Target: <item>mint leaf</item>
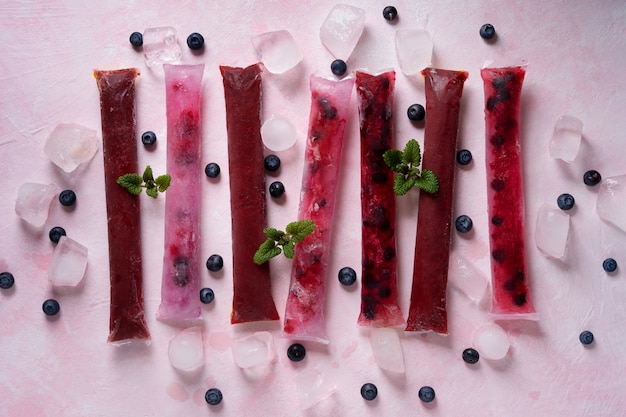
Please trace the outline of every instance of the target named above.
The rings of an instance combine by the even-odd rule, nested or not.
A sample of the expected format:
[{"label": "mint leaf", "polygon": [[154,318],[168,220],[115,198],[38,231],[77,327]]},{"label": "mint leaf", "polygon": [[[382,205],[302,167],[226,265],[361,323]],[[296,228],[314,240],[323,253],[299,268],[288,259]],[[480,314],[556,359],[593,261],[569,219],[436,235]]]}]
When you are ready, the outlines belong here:
[{"label": "mint leaf", "polygon": [[295,248],[294,250],[295,243],[292,241],[290,241],[283,246],[283,250],[284,254],[287,258],[291,259],[293,258],[295,253]]},{"label": "mint leaf", "polygon": [[141,193],[141,189],[142,179],[138,174],[130,173],[121,176],[117,179],[117,183],[133,195],[137,195]]},{"label": "mint leaf", "polygon": [[438,178],[436,176],[431,170],[423,170],[420,178],[415,179],[415,185],[427,192],[433,194],[438,192],[439,186]]},{"label": "mint leaf", "polygon": [[383,158],[386,164],[393,170],[397,172],[396,170],[398,166],[402,164],[402,152],[398,150],[390,149],[392,150],[388,150],[383,154]]},{"label": "mint leaf", "polygon": [[285,234],[285,232],[278,230],[274,228],[264,228],[263,232],[267,238],[276,241],[280,240]]},{"label": "mint leaf", "polygon": [[286,227],[286,232],[270,227],[264,228],[263,232],[267,238],[259,247],[254,255],[253,260],[256,264],[261,264],[278,255],[283,252],[286,258],[292,259],[295,254],[295,244],[302,241],[305,237],[311,234],[315,229],[315,223],[310,220],[302,220],[289,223]]},{"label": "mint leaf", "polygon": [[421,162],[420,149],[419,143],[414,139],[410,139],[407,143],[402,154],[402,161],[407,164],[410,164],[414,166],[419,166]]},{"label": "mint leaf", "polygon": [[143,176],[133,173],[125,174],[116,179],[117,183],[129,192],[134,195],[140,194],[142,188],[146,188],[146,193],[153,198],[157,198],[159,192],[164,192],[169,187],[171,179],[170,174],[161,175],[155,180],[153,177],[153,172],[150,166],[147,165],[142,175]]},{"label": "mint leaf", "polygon": [[145,182],[154,181],[153,173],[151,167],[148,165],[147,165],[144,171],[143,176],[143,181]]},{"label": "mint leaf", "polygon": [[286,227],[286,232],[292,235],[291,240],[296,243],[300,242],[307,236],[312,233],[315,229],[315,223],[310,220],[300,220],[300,221],[289,223]]},{"label": "mint leaf", "polygon": [[171,176],[168,174],[163,174],[165,175],[158,176],[154,181],[157,186],[158,186],[158,190],[159,192],[163,192],[167,190],[167,189],[170,185],[171,181]]},{"label": "mint leaf", "polygon": [[405,175],[399,174],[395,177],[394,184],[394,193],[397,195],[405,195],[415,184],[416,179],[412,178],[405,178]]},{"label": "mint leaf", "polygon": [[146,188],[146,194],[151,197],[156,199],[158,197],[158,193],[156,185],[155,187],[152,187]]},{"label": "mint leaf", "polygon": [[253,259],[254,263],[259,265],[264,263],[268,261],[272,258],[279,255],[281,253],[281,249],[277,247],[274,240],[269,238],[261,244],[258,249],[255,253]]}]

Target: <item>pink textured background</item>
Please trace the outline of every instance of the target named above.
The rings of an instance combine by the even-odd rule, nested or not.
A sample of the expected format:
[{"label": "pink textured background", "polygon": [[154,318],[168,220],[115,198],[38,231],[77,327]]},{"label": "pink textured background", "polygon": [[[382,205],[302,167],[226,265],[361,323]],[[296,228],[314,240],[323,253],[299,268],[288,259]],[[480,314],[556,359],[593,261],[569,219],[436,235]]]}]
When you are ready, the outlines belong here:
[{"label": "pink textured background", "polygon": [[[283,164],[278,177],[288,189],[284,203],[268,202],[269,224],[281,227],[296,217],[309,103],[308,74],[329,74],[330,55],[319,40],[319,27],[335,2],[256,1],[232,0],[226,7],[198,1],[172,2],[159,6],[143,1],[113,1],[91,5],[69,0],[48,2],[0,1],[0,269],[13,272],[17,283],[11,291],[0,291],[0,416],[157,416],[184,415],[261,416],[521,416],[536,415],[619,416],[626,410],[623,392],[626,370],[623,347],[626,342],[625,234],[600,220],[595,212],[596,191],[581,183],[583,171],[596,168],[606,177],[624,174],[626,85],[626,7],[622,1],[396,1],[401,18],[392,26],[382,19],[383,2],[346,1],[366,9],[368,26],[348,63],[349,68],[397,69],[396,142],[401,147],[410,137],[423,141],[423,129],[412,126],[404,115],[409,104],[423,101],[422,80],[411,80],[399,72],[394,45],[394,29],[424,27],[434,36],[436,66],[470,71],[463,96],[459,145],[473,151],[474,164],[457,172],[455,215],[466,213],[474,219],[474,232],[468,239],[453,233],[453,251],[467,257],[488,277],[489,266],[484,161],[483,90],[478,68],[488,59],[502,66],[529,61],[522,101],[528,256],[532,293],[540,322],[501,322],[512,342],[507,358],[468,366],[461,359],[461,351],[471,345],[474,330],[489,321],[486,305],[473,303],[456,290],[449,289],[449,337],[428,334],[402,337],[407,373],[402,377],[385,374],[374,363],[366,332],[356,327],[360,301],[358,289],[348,291],[337,283],[334,272],[347,264],[360,271],[359,162],[356,104],[347,129],[328,284],[326,314],[331,344],[327,347],[310,345],[305,361],[293,365],[284,353],[290,342],[281,338],[278,325],[251,327],[274,332],[279,359],[265,378],[248,377],[232,363],[232,340],[251,331],[228,324],[232,297],[228,172],[223,91],[218,64],[245,66],[257,61],[249,37],[270,30],[289,29],[304,52],[304,62],[284,75],[264,74],[264,119],[275,113],[289,116],[300,134],[295,148],[280,154]],[[216,252],[226,260],[223,272],[212,276],[203,268],[203,285],[214,289],[217,301],[204,308],[206,366],[196,375],[182,375],[169,366],[166,346],[177,330],[154,319],[160,296],[164,199],[142,201],[146,313],[153,339],[151,346],[107,346],[109,289],[102,153],[72,174],[64,174],[43,155],[43,142],[59,122],[74,122],[100,131],[99,99],[92,70],[136,66],[142,74],[137,83],[138,133],[153,129],[159,138],[155,151],[140,150],[140,166],[150,163],[157,174],[165,171],[165,92],[162,69],[147,69],[142,56],[128,44],[129,33],[159,26],[173,26],[178,30],[185,64],[204,62],[203,161],[220,163],[222,174],[218,182],[203,182],[203,259]],[[567,257],[563,262],[546,259],[533,245],[536,209],[566,191],[576,197]],[[45,277],[53,246],[46,233],[57,224],[90,250],[85,283],[75,290],[53,293]],[[14,215],[15,196],[22,182],[51,182],[78,192],[76,209],[67,212],[55,200],[45,227],[34,230]],[[408,312],[417,194],[398,199],[398,249],[401,307]],[[584,123],[584,143],[578,159],[570,165],[549,158],[548,144],[556,118],[565,113],[579,117]],[[300,411],[295,382],[298,376],[318,369],[337,390],[332,398],[313,410]],[[290,261],[272,260],[274,296],[282,317],[288,288]],[[195,30],[205,35],[206,49],[202,55],[193,55],[185,45],[186,36]],[[47,320],[40,304],[52,295],[60,301],[62,312],[56,320]],[[210,386],[218,386],[225,395],[221,407],[209,409],[202,396]],[[478,36],[479,27],[488,21],[496,26],[498,41],[489,45]],[[376,401],[366,402],[358,395],[361,384],[373,381],[380,391]],[[421,385],[433,385],[438,399],[425,407],[416,394]],[[600,266],[606,256],[615,257],[623,268],[609,277]],[[593,348],[583,348],[577,335],[586,328],[597,336]]]}]

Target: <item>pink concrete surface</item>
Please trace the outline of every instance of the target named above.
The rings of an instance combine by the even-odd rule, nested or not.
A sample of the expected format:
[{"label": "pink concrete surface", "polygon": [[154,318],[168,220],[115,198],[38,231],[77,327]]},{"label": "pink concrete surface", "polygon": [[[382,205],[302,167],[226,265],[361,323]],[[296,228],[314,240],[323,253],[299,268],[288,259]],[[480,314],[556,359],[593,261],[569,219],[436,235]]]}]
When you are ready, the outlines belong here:
[{"label": "pink concrete surface", "polygon": [[[626,408],[623,392],[626,370],[623,349],[626,339],[626,234],[599,219],[595,211],[597,190],[582,184],[582,172],[596,168],[605,178],[625,174],[626,90],[626,7],[622,0],[491,1],[398,0],[399,20],[391,25],[381,17],[386,2],[345,0],[366,10],[366,31],[348,62],[349,71],[399,69],[394,46],[395,29],[423,27],[433,35],[435,67],[469,71],[461,107],[459,146],[473,151],[474,163],[457,171],[454,215],[469,214],[475,229],[468,237],[453,232],[452,251],[463,255],[489,278],[489,254],[485,172],[483,90],[479,69],[487,60],[498,66],[529,63],[521,99],[527,250],[531,290],[540,321],[499,322],[511,340],[511,350],[501,362],[482,359],[473,367],[462,362],[461,350],[472,345],[473,332],[490,321],[489,302],[475,304],[451,286],[448,292],[449,336],[422,334],[401,337],[407,369],[403,377],[386,373],[375,365],[366,330],[356,327],[360,304],[359,287],[349,290],[337,283],[336,272],[345,265],[360,270],[359,164],[358,115],[354,105],[348,119],[326,293],[327,346],[309,344],[305,361],[291,364],[284,353],[291,342],[281,337],[278,323],[239,327],[229,325],[232,293],[229,183],[224,100],[219,65],[246,66],[257,61],[250,37],[268,31],[288,29],[304,52],[304,61],[284,75],[263,74],[263,120],[276,113],[289,117],[299,131],[295,147],[280,153],[282,168],[276,176],[287,187],[284,202],[268,201],[268,224],[281,228],[296,219],[310,101],[308,82],[310,74],[329,75],[332,57],[319,40],[319,27],[335,3],[327,0],[312,2],[246,0],[158,2],[117,0],[89,5],[77,0],[40,2],[0,1],[0,268],[15,274],[15,288],[0,293],[0,416],[169,416],[180,415],[263,416],[620,416]],[[153,129],[159,138],[152,152],[139,145],[139,166],[150,164],[156,173],[166,171],[165,93],[162,67],[149,68],[127,40],[131,32],[162,25],[178,29],[184,64],[205,64],[203,88],[203,163],[218,162],[223,170],[218,181],[202,180],[202,259],[219,252],[225,260],[223,272],[214,275],[202,269],[202,284],[215,290],[216,302],[203,308],[206,364],[197,374],[181,375],[168,364],[167,345],[179,329],[156,320],[163,254],[164,200],[142,196],[145,311],[152,336],[151,345],[108,346],[109,289],[102,147],[92,161],[67,175],[45,157],[42,145],[58,123],[69,122],[100,130],[99,100],[92,69],[139,68],[137,84],[138,133]],[[545,258],[533,244],[537,209],[566,191],[576,198],[567,253],[563,262]],[[45,278],[53,247],[46,234],[57,224],[90,251],[84,283],[76,289],[54,292]],[[36,230],[14,215],[15,196],[22,182],[51,183],[75,190],[79,200],[72,211],[54,202],[46,225]],[[279,360],[261,377],[248,375],[234,365],[230,348],[234,340],[257,330],[270,330],[276,339]],[[402,311],[408,311],[418,193],[398,198],[398,278]],[[396,142],[399,148],[412,137],[423,143],[423,127],[413,125],[403,115],[410,103],[424,102],[423,80],[406,77],[398,70],[395,103]],[[570,164],[550,159],[548,145],[555,121],[564,113],[578,117],[584,122],[584,140],[580,155]],[[318,370],[334,394],[312,409],[301,411],[296,381]],[[272,259],[273,295],[279,311],[285,311],[291,260]],[[193,55],[184,42],[188,34],[197,31],[206,37],[204,53]],[[61,303],[60,317],[50,320],[41,311],[41,303],[52,296]],[[213,409],[204,402],[204,392],[215,385],[225,394],[222,405]],[[368,403],[359,396],[360,386],[368,381],[378,385],[378,399]],[[478,37],[481,24],[493,23],[499,36],[492,44]],[[432,385],[438,397],[426,406],[416,396],[422,385]],[[621,265],[615,274],[607,275],[600,265],[610,255]],[[593,347],[585,348],[577,340],[585,328],[596,334]]]}]

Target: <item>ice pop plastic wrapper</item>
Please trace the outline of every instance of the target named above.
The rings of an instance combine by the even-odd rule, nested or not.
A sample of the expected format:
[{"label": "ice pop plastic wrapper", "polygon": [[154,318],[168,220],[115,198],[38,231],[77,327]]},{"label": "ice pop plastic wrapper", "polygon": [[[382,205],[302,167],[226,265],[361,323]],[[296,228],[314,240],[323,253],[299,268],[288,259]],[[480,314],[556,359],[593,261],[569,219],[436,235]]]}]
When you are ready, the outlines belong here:
[{"label": "ice pop plastic wrapper", "polygon": [[171,177],[171,184],[165,195],[165,240],[161,297],[161,303],[158,310],[157,317],[162,320],[181,322],[197,320],[201,319],[200,282],[200,226],[201,190],[200,181],[202,173],[201,160],[201,88],[204,65],[173,65],[165,64],[163,68],[165,73],[167,132],[167,172]]},{"label": "ice pop plastic wrapper", "polygon": [[332,231],[337,188],[345,130],[354,80],[349,78],[339,81],[335,81],[311,75],[310,84],[312,99],[306,148],[298,220],[308,219],[315,222],[315,232],[296,245],[292,268],[289,294],[287,300],[284,327],[284,332],[288,335],[299,339],[327,343],[324,315],[325,282]]},{"label": "ice pop plastic wrapper", "polygon": [[109,258],[111,294],[110,303],[110,327],[108,342],[120,342],[133,339],[151,339],[145,319],[143,301],[140,206],[140,196],[131,194],[115,182],[119,177],[125,174],[138,172],[137,157],[135,100],[135,80],[139,73],[135,68],[108,71],[95,70],[94,74],[100,94],[106,202],[108,225]]}]

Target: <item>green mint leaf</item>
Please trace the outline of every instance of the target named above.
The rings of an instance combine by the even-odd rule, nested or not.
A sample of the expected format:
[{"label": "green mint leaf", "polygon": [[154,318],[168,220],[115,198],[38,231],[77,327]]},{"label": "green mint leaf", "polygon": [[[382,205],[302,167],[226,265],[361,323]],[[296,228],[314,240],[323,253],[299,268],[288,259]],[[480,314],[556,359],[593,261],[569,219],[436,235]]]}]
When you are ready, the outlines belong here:
[{"label": "green mint leaf", "polygon": [[146,189],[146,194],[151,197],[156,199],[158,195],[157,187],[155,186],[147,188]]},{"label": "green mint leaf", "polygon": [[425,191],[431,194],[437,193],[439,186],[438,178],[436,176],[431,170],[423,170],[420,178],[415,179],[415,185]]},{"label": "green mint leaf", "polygon": [[391,169],[395,171],[398,166],[402,164],[402,152],[398,150],[390,149],[392,150],[388,150],[383,154],[383,158],[385,162]]},{"label": "green mint leaf", "polygon": [[168,173],[163,175],[159,176],[154,180],[154,183],[158,186],[158,190],[159,192],[163,192],[167,190],[167,189],[170,185],[171,181],[171,177]]},{"label": "green mint leaf", "polygon": [[144,171],[143,176],[143,181],[147,183],[150,181],[154,181],[153,173],[151,167],[148,165],[147,165]]},{"label": "green mint leaf", "polygon": [[294,247],[295,245],[293,241],[290,241],[283,246],[283,252],[286,258],[292,259],[294,257],[295,251]]},{"label": "green mint leaf", "polygon": [[410,164],[414,166],[419,166],[421,162],[420,149],[419,143],[414,139],[410,139],[407,143],[402,154],[402,161],[406,164]]},{"label": "green mint leaf", "polygon": [[142,179],[138,174],[130,173],[121,176],[117,179],[117,183],[133,195],[137,195],[141,193],[141,189]]},{"label": "green mint leaf", "polygon": [[278,230],[274,228],[264,228],[263,232],[267,238],[276,241],[280,240],[285,234],[283,231]]},{"label": "green mint leaf", "polygon": [[395,178],[394,183],[394,193],[399,196],[404,195],[415,185],[415,178],[405,178],[405,176],[401,174],[397,174]]},{"label": "green mint leaf", "polygon": [[269,238],[261,244],[258,249],[254,255],[253,259],[254,263],[260,265],[268,261],[272,258],[279,255],[281,253],[281,249],[278,246],[277,248],[274,240]]},{"label": "green mint leaf", "polygon": [[307,236],[312,233],[315,229],[315,223],[310,220],[300,220],[300,221],[289,223],[286,227],[286,232],[292,235],[291,240],[296,243],[300,242]]}]

